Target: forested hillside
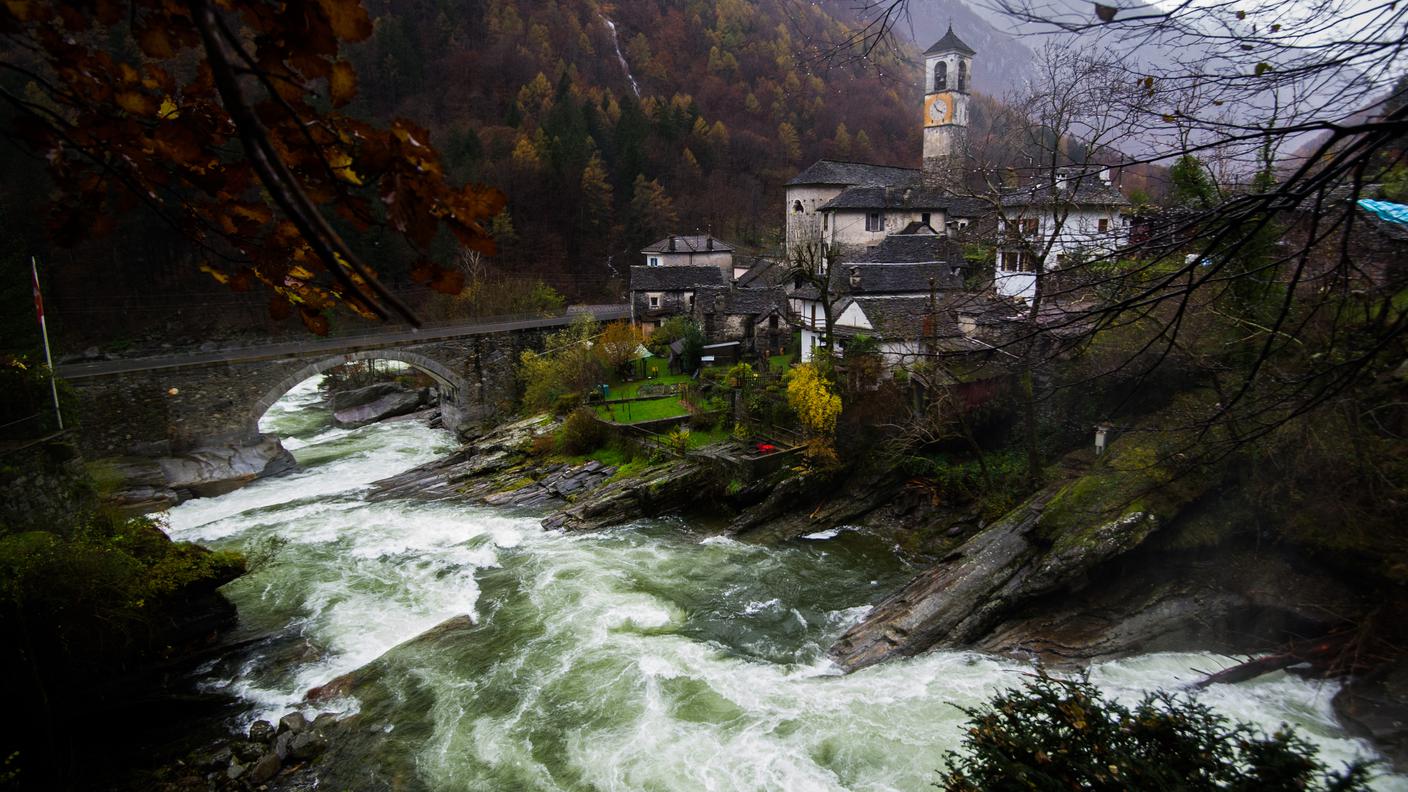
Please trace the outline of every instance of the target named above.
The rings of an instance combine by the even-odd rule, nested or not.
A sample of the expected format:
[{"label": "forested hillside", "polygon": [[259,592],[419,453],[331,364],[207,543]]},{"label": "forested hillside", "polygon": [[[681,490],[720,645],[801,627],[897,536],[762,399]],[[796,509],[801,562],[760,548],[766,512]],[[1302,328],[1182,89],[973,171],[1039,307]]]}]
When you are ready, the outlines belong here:
[{"label": "forested hillside", "polygon": [[454,176],[500,185],[508,194],[514,231],[503,255],[600,278],[606,257],[633,251],[659,233],[706,230],[745,244],[766,245],[780,220],[780,185],[808,160],[825,155],[914,165],[918,156],[917,99],[912,70],[896,61],[836,66],[811,57],[848,34],[844,25],[821,6],[773,0],[666,2],[630,0],[608,4],[585,0],[479,0],[475,2],[378,0],[370,5],[376,20],[373,38],[350,53],[361,76],[359,109],[374,118],[409,117],[429,127]]}]

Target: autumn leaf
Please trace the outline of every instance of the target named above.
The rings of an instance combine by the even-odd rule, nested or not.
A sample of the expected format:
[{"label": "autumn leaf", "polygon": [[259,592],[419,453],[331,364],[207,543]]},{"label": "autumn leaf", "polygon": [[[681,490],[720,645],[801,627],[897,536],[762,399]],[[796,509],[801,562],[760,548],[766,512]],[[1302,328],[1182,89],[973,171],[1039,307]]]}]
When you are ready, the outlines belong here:
[{"label": "autumn leaf", "polygon": [[115,95],[115,100],[122,109],[134,115],[145,116],[154,115],[157,109],[157,104],[153,98],[143,93],[136,91],[120,91]]},{"label": "autumn leaf", "polygon": [[430,287],[437,292],[450,295],[457,295],[464,289],[464,274],[458,271],[443,268],[439,268],[434,278],[430,283]]},{"label": "autumn leaf", "polygon": [[333,34],[344,41],[353,42],[361,41],[369,37],[373,30],[371,20],[359,0],[318,0],[318,4],[326,16],[331,26]]},{"label": "autumn leaf", "polygon": [[299,312],[300,318],[305,326],[312,332],[320,336],[325,336],[328,334],[330,327],[328,319],[321,312],[305,306],[300,308]]},{"label": "autumn leaf", "polygon": [[437,268],[434,263],[426,259],[420,259],[410,271],[410,276],[413,282],[420,283],[427,283],[435,278]]},{"label": "autumn leaf", "polygon": [[329,84],[331,100],[334,107],[342,107],[349,103],[356,94],[357,83],[355,71],[348,61],[339,61],[333,64]]},{"label": "autumn leaf", "polygon": [[175,53],[175,49],[164,27],[149,21],[146,25],[139,29],[136,34],[138,45],[144,54],[155,59],[164,59],[171,58]]}]

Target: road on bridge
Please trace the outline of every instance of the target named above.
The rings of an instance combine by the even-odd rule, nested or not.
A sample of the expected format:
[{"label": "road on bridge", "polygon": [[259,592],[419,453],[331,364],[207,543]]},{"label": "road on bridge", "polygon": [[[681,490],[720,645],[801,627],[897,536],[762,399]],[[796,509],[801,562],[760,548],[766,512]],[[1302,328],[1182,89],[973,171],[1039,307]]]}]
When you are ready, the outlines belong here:
[{"label": "road on bridge", "polygon": [[554,317],[496,317],[486,321],[338,337],[317,339],[199,352],[174,353],[166,355],[85,363],[59,364],[57,374],[67,380],[132,372],[231,363],[262,361],[392,347],[437,341],[451,338],[566,325],[582,314],[589,313],[600,322],[629,318],[629,305],[589,305]]}]

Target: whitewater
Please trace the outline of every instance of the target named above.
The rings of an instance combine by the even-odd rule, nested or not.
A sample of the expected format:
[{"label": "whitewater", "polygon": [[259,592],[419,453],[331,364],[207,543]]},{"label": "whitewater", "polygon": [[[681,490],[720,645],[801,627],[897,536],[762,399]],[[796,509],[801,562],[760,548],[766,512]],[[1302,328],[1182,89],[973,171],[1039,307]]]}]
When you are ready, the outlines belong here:
[{"label": "whitewater", "polygon": [[[239,609],[240,625],[229,640],[243,648],[201,670],[203,687],[233,694],[246,704],[238,726],[299,710],[310,716],[329,709],[374,714],[378,728],[362,736],[361,768],[343,768],[349,778],[367,772],[410,789],[637,790],[858,790],[886,792],[930,790],[947,752],[959,747],[965,713],[1002,688],[1020,685],[1031,665],[969,652],[935,652],[842,676],[823,654],[834,639],[910,573],[887,547],[860,531],[825,531],[776,548],[741,543],[680,520],[649,520],[590,535],[542,530],[538,515],[455,504],[365,500],[370,483],[452,452],[450,435],[409,420],[348,430],[333,428],[314,379],[295,388],[269,411],[260,427],[283,437],[302,470],[218,497],[190,501],[169,512],[167,529],[174,538],[248,553],[252,571],[223,589]],[[1228,716],[1270,729],[1293,723],[1332,767],[1374,751],[1339,728],[1330,705],[1338,686],[1277,673],[1244,684],[1211,686],[1200,698]],[[1089,674],[1102,689],[1130,705],[1151,689],[1177,689],[1235,661],[1208,654],[1157,654],[1095,664]],[[309,690],[365,665],[438,624],[463,615],[474,623],[454,641],[396,649],[379,662],[371,697],[346,697],[314,708],[303,700]],[[1408,790],[1403,777],[1379,777],[1376,789]]]}]

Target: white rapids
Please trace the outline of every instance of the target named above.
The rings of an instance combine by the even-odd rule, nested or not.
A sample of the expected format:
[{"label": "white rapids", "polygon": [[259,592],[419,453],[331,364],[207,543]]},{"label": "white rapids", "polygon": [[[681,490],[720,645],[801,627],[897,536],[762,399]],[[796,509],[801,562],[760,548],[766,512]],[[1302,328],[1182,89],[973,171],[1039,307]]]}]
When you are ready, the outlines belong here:
[{"label": "white rapids", "polygon": [[[475,624],[456,640],[392,652],[366,691],[335,706],[364,713],[381,724],[365,745],[366,765],[419,789],[632,790],[861,790],[872,792],[931,789],[948,750],[957,749],[965,717],[958,707],[978,705],[999,689],[1020,684],[1029,665],[967,652],[936,652],[843,675],[825,659],[825,648],[905,575],[888,551],[858,531],[823,532],[782,547],[768,548],[699,535],[680,522],[648,521],[591,535],[544,531],[535,515],[459,505],[364,500],[369,483],[443,455],[453,448],[449,435],[408,420],[345,430],[330,428],[313,380],[294,389],[265,417],[264,430],[282,434],[304,469],[216,498],[189,501],[169,512],[169,531],[175,538],[248,551],[253,571],[225,589],[242,616],[238,637],[265,637],[235,660],[208,668],[206,686],[234,693],[248,703],[245,721],[302,708],[308,690],[377,659],[393,647],[452,617],[468,615]],[[1277,673],[1245,684],[1212,686],[1201,698],[1225,714],[1267,728],[1294,723],[1332,767],[1373,751],[1338,727],[1329,703],[1338,688]],[[1096,664],[1090,676],[1103,689],[1128,704],[1154,689],[1178,688],[1232,661],[1208,654],[1158,654]],[[1404,778],[1379,777],[1376,788],[1408,791]]]}]

